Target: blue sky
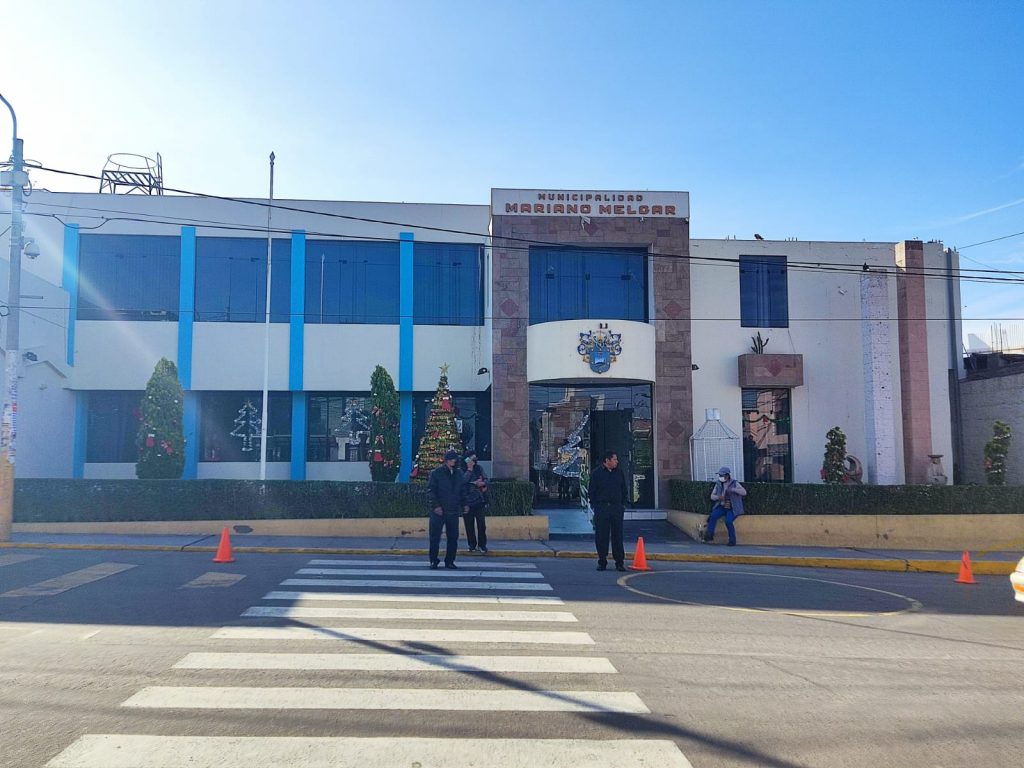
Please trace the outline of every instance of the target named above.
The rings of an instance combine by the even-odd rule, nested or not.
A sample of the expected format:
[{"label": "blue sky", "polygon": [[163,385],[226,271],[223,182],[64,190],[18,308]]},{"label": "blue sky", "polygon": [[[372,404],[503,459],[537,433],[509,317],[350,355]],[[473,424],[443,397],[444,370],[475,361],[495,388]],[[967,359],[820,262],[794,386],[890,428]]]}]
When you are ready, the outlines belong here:
[{"label": "blue sky", "polygon": [[[1024,4],[1015,0],[976,2],[481,2],[278,2],[221,0],[158,2],[0,0],[3,35],[12,52],[0,64],[0,91],[15,105],[28,156],[58,168],[98,173],[110,152],[163,153],[166,184],[210,193],[265,196],[268,153],[277,152],[276,193],[278,197],[488,203],[490,187],[632,188],[690,191],[693,235],[841,240],[937,239],[956,247],[1024,231]],[[1024,286],[963,285],[965,327],[986,338],[993,317],[1024,330]],[[1001,269],[1024,270],[1023,235],[964,250],[962,255]],[[94,184],[34,174],[35,183],[53,189],[95,189]]]}]

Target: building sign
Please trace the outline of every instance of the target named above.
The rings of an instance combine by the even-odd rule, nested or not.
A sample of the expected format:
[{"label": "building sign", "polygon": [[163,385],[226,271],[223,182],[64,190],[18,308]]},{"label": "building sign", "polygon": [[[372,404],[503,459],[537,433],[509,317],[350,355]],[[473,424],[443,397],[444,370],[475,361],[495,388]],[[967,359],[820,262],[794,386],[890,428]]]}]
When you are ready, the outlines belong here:
[{"label": "building sign", "polygon": [[492,216],[574,216],[597,217],[652,218],[689,218],[689,194],[684,192],[562,190],[528,190],[492,189]]}]

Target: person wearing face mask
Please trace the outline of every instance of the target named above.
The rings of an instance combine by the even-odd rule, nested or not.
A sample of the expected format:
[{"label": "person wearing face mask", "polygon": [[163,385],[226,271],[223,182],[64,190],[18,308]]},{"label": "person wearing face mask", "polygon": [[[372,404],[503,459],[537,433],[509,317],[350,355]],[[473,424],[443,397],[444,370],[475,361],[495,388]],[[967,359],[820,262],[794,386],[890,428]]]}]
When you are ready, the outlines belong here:
[{"label": "person wearing face mask", "polygon": [[709,543],[713,541],[716,527],[719,520],[724,518],[728,534],[728,546],[736,546],[736,534],[734,524],[735,519],[744,514],[743,499],[747,493],[746,489],[731,477],[731,471],[729,467],[721,467],[718,473],[718,479],[711,493],[711,500],[715,502],[708,520],[707,529],[703,537],[704,542]]}]

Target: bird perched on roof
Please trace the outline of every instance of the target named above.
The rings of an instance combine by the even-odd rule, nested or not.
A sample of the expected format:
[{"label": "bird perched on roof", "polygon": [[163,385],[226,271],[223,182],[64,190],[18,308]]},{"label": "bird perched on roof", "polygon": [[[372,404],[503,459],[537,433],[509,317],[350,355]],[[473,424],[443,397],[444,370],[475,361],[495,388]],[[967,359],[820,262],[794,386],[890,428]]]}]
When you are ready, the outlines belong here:
[{"label": "bird perched on roof", "polygon": [[764,237],[762,235],[755,233],[754,236],[756,240],[760,241],[764,240]]}]

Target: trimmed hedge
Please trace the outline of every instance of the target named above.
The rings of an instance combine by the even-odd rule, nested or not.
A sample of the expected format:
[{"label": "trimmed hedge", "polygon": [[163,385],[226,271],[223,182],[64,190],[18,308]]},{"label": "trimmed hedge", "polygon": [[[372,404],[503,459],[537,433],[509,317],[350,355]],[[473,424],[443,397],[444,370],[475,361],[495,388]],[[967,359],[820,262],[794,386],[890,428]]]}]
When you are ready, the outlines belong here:
[{"label": "trimmed hedge", "polygon": [[[425,488],[421,485],[365,482],[214,480],[104,480],[18,479],[15,488],[14,521],[26,523],[219,520],[392,518],[424,516],[428,513]],[[490,516],[530,515],[534,490],[532,484],[522,481],[492,481],[487,485],[491,503],[488,512]]]},{"label": "trimmed hedge", "polygon": [[[870,485],[850,486],[839,485],[764,483],[742,483],[749,493],[744,500],[744,511],[749,514],[766,515],[824,514],[835,515],[871,514],[886,515],[945,514],[1024,514],[1024,486],[941,486],[919,485],[887,486]],[[710,512],[712,483],[672,479],[670,483],[670,505],[672,509],[696,512]]]}]

